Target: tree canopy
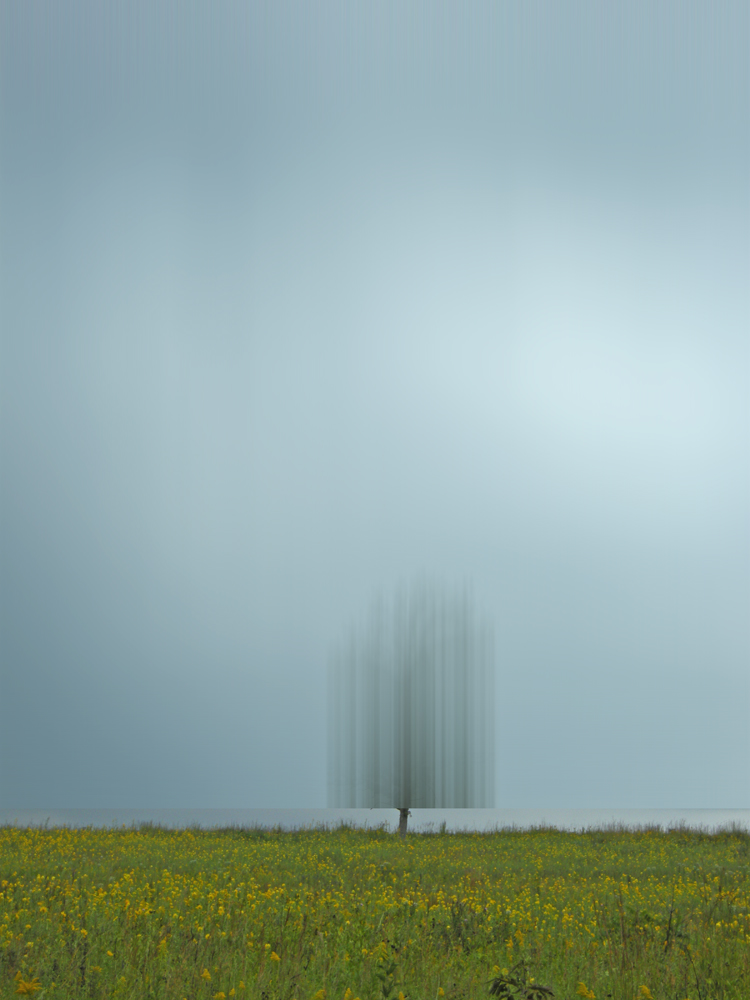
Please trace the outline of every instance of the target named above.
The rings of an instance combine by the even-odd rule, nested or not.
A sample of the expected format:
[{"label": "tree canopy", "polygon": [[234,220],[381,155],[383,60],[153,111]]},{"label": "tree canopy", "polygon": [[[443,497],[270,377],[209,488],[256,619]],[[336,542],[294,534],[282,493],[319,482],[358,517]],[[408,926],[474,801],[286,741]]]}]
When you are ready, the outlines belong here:
[{"label": "tree canopy", "polygon": [[488,623],[477,617],[468,591],[449,593],[432,585],[420,584],[398,593],[392,601],[376,600],[365,623],[351,632],[332,658],[329,675],[328,803],[333,807],[454,808],[459,807],[491,807],[494,803],[494,671],[492,631]]}]

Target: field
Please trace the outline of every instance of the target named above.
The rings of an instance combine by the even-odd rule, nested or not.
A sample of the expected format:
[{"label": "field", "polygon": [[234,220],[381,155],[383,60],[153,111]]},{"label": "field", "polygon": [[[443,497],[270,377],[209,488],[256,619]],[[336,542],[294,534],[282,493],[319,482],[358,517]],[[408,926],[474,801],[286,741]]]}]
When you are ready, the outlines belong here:
[{"label": "field", "polygon": [[450,1000],[488,996],[572,1000],[747,1000],[750,996],[750,836],[737,830],[711,834],[688,830],[604,830],[575,834],[546,829],[475,834],[409,834],[405,842],[383,830],[336,829],[289,832],[253,830],[173,831],[151,827],[118,830],[24,829],[0,827],[0,998],[34,994],[38,997],[151,998],[295,1000]]}]

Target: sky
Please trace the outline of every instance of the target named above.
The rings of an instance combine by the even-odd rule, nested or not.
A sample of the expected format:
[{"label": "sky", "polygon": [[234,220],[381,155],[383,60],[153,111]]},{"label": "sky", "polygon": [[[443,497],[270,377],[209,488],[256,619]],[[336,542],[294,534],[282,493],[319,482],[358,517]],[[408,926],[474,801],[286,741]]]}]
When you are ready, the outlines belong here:
[{"label": "sky", "polygon": [[470,589],[495,634],[496,805],[522,808],[741,808],[750,806],[750,284],[750,96],[747,3],[343,3],[95,3],[90,0],[0,0],[0,806],[7,808],[320,807],[326,802],[326,673],[331,651],[374,600],[419,578]]}]

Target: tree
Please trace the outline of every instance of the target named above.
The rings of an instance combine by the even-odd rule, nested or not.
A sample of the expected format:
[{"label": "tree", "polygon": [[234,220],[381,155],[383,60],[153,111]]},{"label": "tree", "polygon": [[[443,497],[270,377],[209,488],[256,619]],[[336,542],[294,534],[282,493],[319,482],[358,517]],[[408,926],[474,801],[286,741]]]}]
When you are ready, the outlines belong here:
[{"label": "tree", "polygon": [[329,673],[328,800],[331,807],[384,807],[400,809],[399,831],[404,837],[410,808],[488,807],[494,804],[494,682],[492,634],[488,624],[478,621],[467,591],[452,595],[424,583],[399,593],[391,603],[376,601],[364,626],[354,630],[333,657]]}]

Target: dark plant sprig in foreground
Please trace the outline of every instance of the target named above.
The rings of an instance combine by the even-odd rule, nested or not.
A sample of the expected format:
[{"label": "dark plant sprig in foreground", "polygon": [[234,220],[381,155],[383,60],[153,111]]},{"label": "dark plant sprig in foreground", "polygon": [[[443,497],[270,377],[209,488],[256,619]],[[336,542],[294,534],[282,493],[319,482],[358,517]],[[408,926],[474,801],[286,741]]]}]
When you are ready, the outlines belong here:
[{"label": "dark plant sprig in foreground", "polygon": [[527,978],[526,962],[520,961],[510,971],[495,977],[490,984],[489,991],[490,995],[506,1000],[547,1000],[554,997],[554,993],[552,989]]}]

